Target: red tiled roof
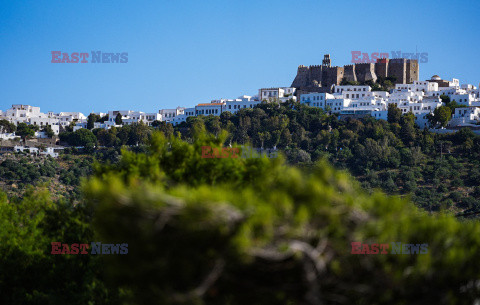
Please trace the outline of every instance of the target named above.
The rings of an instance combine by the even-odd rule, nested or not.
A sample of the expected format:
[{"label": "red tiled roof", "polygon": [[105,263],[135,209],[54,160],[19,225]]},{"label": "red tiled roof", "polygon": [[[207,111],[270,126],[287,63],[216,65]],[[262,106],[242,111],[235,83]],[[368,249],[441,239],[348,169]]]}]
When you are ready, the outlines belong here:
[{"label": "red tiled roof", "polygon": [[222,103],[202,103],[200,104],[196,105],[198,106],[220,106],[225,104]]}]

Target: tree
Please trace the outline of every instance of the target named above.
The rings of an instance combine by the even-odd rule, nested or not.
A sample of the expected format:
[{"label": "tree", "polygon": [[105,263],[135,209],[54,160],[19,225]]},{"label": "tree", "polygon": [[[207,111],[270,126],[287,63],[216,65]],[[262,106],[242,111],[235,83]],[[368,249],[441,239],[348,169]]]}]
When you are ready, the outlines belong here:
[{"label": "tree", "polygon": [[268,131],[266,132],[259,132],[257,133],[258,141],[260,145],[261,149],[265,148],[264,147],[264,143],[265,141],[270,139],[271,137],[270,133]]},{"label": "tree", "polygon": [[415,122],[415,116],[410,112],[401,117],[401,126],[400,135],[402,139],[407,146],[412,146],[416,137]]},{"label": "tree", "polygon": [[38,130],[38,126],[34,125],[28,125],[25,123],[18,123],[17,128],[15,132],[15,134],[19,136],[24,140],[31,138],[32,138],[35,136],[35,132]]},{"label": "tree", "polygon": [[46,125],[43,129],[42,131],[46,134],[48,138],[52,138],[55,134],[53,130],[50,125]]},{"label": "tree", "polygon": [[51,242],[59,242],[71,244],[81,242],[88,242],[94,240],[91,222],[91,213],[84,204],[78,204],[74,206],[63,200],[53,201],[50,193],[44,188],[35,189],[29,188],[20,198],[8,198],[4,193],[0,191],[0,271],[0,304],[66,304],[74,300],[80,304],[118,304],[118,292],[114,289],[107,288],[101,275],[102,265],[100,256],[92,255],[51,255]]},{"label": "tree", "polygon": [[443,94],[439,96],[441,97],[440,98],[442,102],[444,105],[448,105],[450,102],[450,97],[444,94]]},{"label": "tree", "polygon": [[450,120],[451,119],[451,115],[452,113],[450,108],[446,106],[440,106],[434,110],[433,115],[428,116],[429,123],[433,126],[440,124],[440,126],[445,127]]},{"label": "tree", "polygon": [[435,116],[438,123],[443,127],[445,127],[450,120],[451,119],[451,115],[452,113],[450,108],[448,107],[443,106],[436,108],[434,111],[434,116]]},{"label": "tree", "polygon": [[458,108],[465,108],[468,106],[460,104],[459,104],[454,100],[452,101],[448,104],[445,106],[449,107],[453,115],[454,112],[455,114],[455,109]]},{"label": "tree", "polygon": [[388,106],[387,119],[389,123],[399,123],[401,118],[402,114],[401,110],[394,104],[389,104]]},{"label": "tree", "polygon": [[103,129],[98,130],[96,137],[100,146],[112,147],[115,146],[117,138],[116,135],[116,129],[110,128],[112,129],[107,130]]},{"label": "tree", "polygon": [[0,122],[0,133],[11,133],[15,132],[17,128],[16,125],[4,119],[1,119]]},{"label": "tree", "polygon": [[152,124],[155,128],[164,133],[166,137],[169,137],[173,135],[174,133],[174,129],[172,124],[164,121],[154,121]]},{"label": "tree", "polygon": [[[271,160],[266,158],[250,159],[237,158],[211,159],[201,157],[202,146],[221,147],[226,135],[218,137],[197,135],[192,145],[173,137],[167,139],[160,134],[154,134],[148,152],[136,154],[123,149],[120,163],[99,167],[94,177],[87,182],[85,189],[86,200],[96,210],[94,224],[99,238],[106,240],[123,240],[133,250],[125,257],[114,256],[104,257],[107,274],[135,303],[188,304],[249,304],[321,304],[342,296],[342,303],[394,303],[398,300],[409,303],[441,303],[447,298],[453,302],[470,303],[479,296],[474,284],[480,272],[478,260],[480,226],[479,222],[462,222],[447,214],[431,215],[420,211],[406,200],[377,193],[368,195],[346,174],[335,170],[325,163],[319,163],[307,174],[284,164],[282,157]],[[352,255],[352,242],[389,244],[388,255]],[[392,255],[392,242],[407,244],[427,244],[428,254]],[[386,179],[387,184],[394,184],[391,176]]]},{"label": "tree", "polygon": [[104,123],[104,122],[109,120],[109,116],[107,113],[106,115],[102,117],[99,119],[97,119],[97,122]]},{"label": "tree", "polygon": [[82,147],[92,146],[96,144],[97,139],[94,134],[90,130],[82,128],[70,134],[67,140],[69,145],[74,146],[84,146]]},{"label": "tree", "polygon": [[128,144],[133,145],[146,144],[149,138],[151,133],[151,129],[144,123],[141,121],[140,123],[136,124],[134,124],[131,130],[130,137]]},{"label": "tree", "polygon": [[100,120],[100,116],[96,114],[92,113],[90,113],[87,120],[87,129],[92,130],[94,127],[94,123]]},{"label": "tree", "polygon": [[223,126],[225,126],[229,120],[230,121],[232,119],[233,115],[230,111],[225,111],[220,114],[220,120]]},{"label": "tree", "polygon": [[207,131],[216,135],[218,135],[221,131],[221,126],[220,117],[216,116],[209,116],[206,120],[205,124],[206,126]]},{"label": "tree", "polygon": [[76,122],[72,121],[69,125],[65,127],[65,131],[68,132],[73,132],[74,127],[76,126]]},{"label": "tree", "polygon": [[115,124],[118,125],[122,125],[123,123],[122,117],[121,113],[117,113],[116,117],[115,118]]}]

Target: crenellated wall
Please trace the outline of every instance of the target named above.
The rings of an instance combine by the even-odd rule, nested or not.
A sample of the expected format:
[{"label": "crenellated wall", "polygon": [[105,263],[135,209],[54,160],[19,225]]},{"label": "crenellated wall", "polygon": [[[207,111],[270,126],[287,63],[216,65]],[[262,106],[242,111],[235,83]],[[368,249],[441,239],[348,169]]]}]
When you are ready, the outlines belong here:
[{"label": "crenellated wall", "polygon": [[415,80],[419,80],[419,66],[417,60],[403,59],[389,59],[385,58],[379,59],[377,63],[362,63],[350,65],[346,65],[342,67],[334,67],[330,66],[330,57],[325,55],[322,65],[298,66],[297,74],[291,86],[304,91],[318,92],[319,89],[323,92],[330,92],[332,85],[339,85],[343,79],[347,81],[357,81],[362,83],[368,81],[376,82],[379,77],[385,78],[391,76],[396,78],[395,84],[402,84],[411,83]]}]

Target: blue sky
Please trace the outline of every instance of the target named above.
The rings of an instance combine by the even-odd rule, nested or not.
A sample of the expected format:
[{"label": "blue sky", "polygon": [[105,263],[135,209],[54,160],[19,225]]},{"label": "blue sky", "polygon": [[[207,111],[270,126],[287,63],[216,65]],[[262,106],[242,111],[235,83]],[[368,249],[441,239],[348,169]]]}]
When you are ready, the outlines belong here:
[{"label": "blue sky", "polygon": [[[246,0],[228,1],[138,1],[41,1],[5,1],[0,1],[0,109],[5,110],[13,104],[27,104],[40,106],[42,111],[80,111],[86,113],[111,110],[137,110],[152,112],[177,106],[191,106],[219,98],[235,98],[243,94],[254,95],[260,87],[289,86],[294,78],[298,65],[320,64],[324,53],[330,53],[333,65],[351,64],[351,51],[374,52],[381,51],[428,52],[428,63],[420,64],[420,79],[426,79],[437,73],[444,79],[459,78],[461,83],[472,83],[478,87],[480,80],[480,61],[478,53],[480,45],[479,1],[278,1]],[[74,52],[128,52],[128,64],[51,64],[51,51]]]}]

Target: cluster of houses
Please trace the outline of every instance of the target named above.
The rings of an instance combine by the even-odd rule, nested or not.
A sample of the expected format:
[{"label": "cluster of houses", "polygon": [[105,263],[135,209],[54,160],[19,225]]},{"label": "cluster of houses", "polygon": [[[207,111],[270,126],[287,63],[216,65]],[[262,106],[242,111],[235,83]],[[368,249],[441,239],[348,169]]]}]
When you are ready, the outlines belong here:
[{"label": "cluster of houses", "polygon": [[[266,88],[259,90],[259,95],[253,97],[244,95],[236,99],[224,99],[214,100],[209,103],[201,103],[192,108],[178,107],[174,109],[163,109],[158,111],[158,113],[147,113],[139,111],[125,110],[117,110],[106,113],[99,112],[94,114],[104,117],[108,114],[108,119],[103,122],[94,122],[94,128],[101,128],[108,129],[114,126],[120,127],[116,120],[119,113],[121,117],[122,125],[130,125],[142,122],[150,126],[156,121],[164,121],[176,125],[185,121],[189,116],[206,115],[219,115],[223,112],[227,111],[234,113],[243,108],[252,108],[261,102],[259,96],[264,100],[276,100],[282,102],[292,98],[296,101],[295,88]],[[45,126],[49,125],[52,129],[54,133],[58,135],[64,128],[74,123],[73,130],[77,130],[81,128],[87,128],[88,117],[82,113],[78,112],[65,112],[55,113],[51,112],[45,113],[41,112],[39,107],[18,104],[13,106],[4,112],[0,110],[0,120],[6,120],[17,125],[23,123],[39,126],[40,131],[36,133],[36,137],[45,137],[45,133],[41,131]],[[6,139],[14,137],[16,135],[2,133],[0,129],[0,138]]]},{"label": "cluster of houses", "polygon": [[[171,123],[177,125],[186,121],[188,117],[202,115],[211,115],[218,116],[227,111],[235,113],[241,109],[252,108],[260,103],[272,101],[284,102],[290,99],[297,100],[301,103],[343,116],[371,116],[377,119],[387,119],[388,105],[393,103],[404,113],[412,112],[415,116],[417,124],[421,127],[428,126],[427,115],[443,104],[440,96],[445,95],[458,104],[466,107],[456,109],[449,126],[473,126],[480,123],[480,103],[479,88],[469,84],[460,85],[458,78],[451,81],[442,80],[438,75],[434,75],[429,81],[414,81],[410,84],[396,84],[394,89],[388,91],[372,91],[371,87],[366,85],[334,85],[328,93],[310,92],[299,94],[295,87],[261,88],[256,96],[249,96],[243,95],[236,99],[224,99],[214,100],[209,103],[201,103],[192,108],[179,107],[172,109],[163,109],[155,113],[147,113],[139,111],[119,110],[96,114],[102,117],[108,115],[108,119],[103,122],[94,122],[94,128],[108,129],[114,126],[120,126],[116,120],[119,113],[124,125],[135,124],[141,122],[151,126],[155,121]],[[22,123],[37,125],[41,130],[35,135],[40,138],[45,137],[45,133],[40,131],[48,124],[56,135],[66,126],[73,125],[74,130],[87,127],[88,117],[79,112],[41,113],[39,107],[24,105],[13,105],[6,112],[0,111],[0,120],[4,119],[15,124]],[[0,138],[7,139],[16,135],[4,134],[0,129]]]},{"label": "cluster of houses", "polygon": [[415,116],[417,124],[423,128],[428,126],[427,115],[431,113],[438,107],[443,105],[440,97],[444,95],[449,97],[450,101],[454,101],[459,105],[466,106],[461,108],[456,108],[449,125],[450,127],[473,126],[480,124],[480,97],[478,88],[469,84],[460,85],[458,79],[447,81],[442,80],[438,75],[434,75],[429,81],[415,81],[411,84],[396,84],[395,89],[388,91],[372,91],[370,86],[335,86],[332,93],[310,93],[300,95],[300,102],[314,107],[318,107],[343,116],[371,116],[377,119],[387,120],[388,106],[393,103],[404,113],[412,112]]}]

